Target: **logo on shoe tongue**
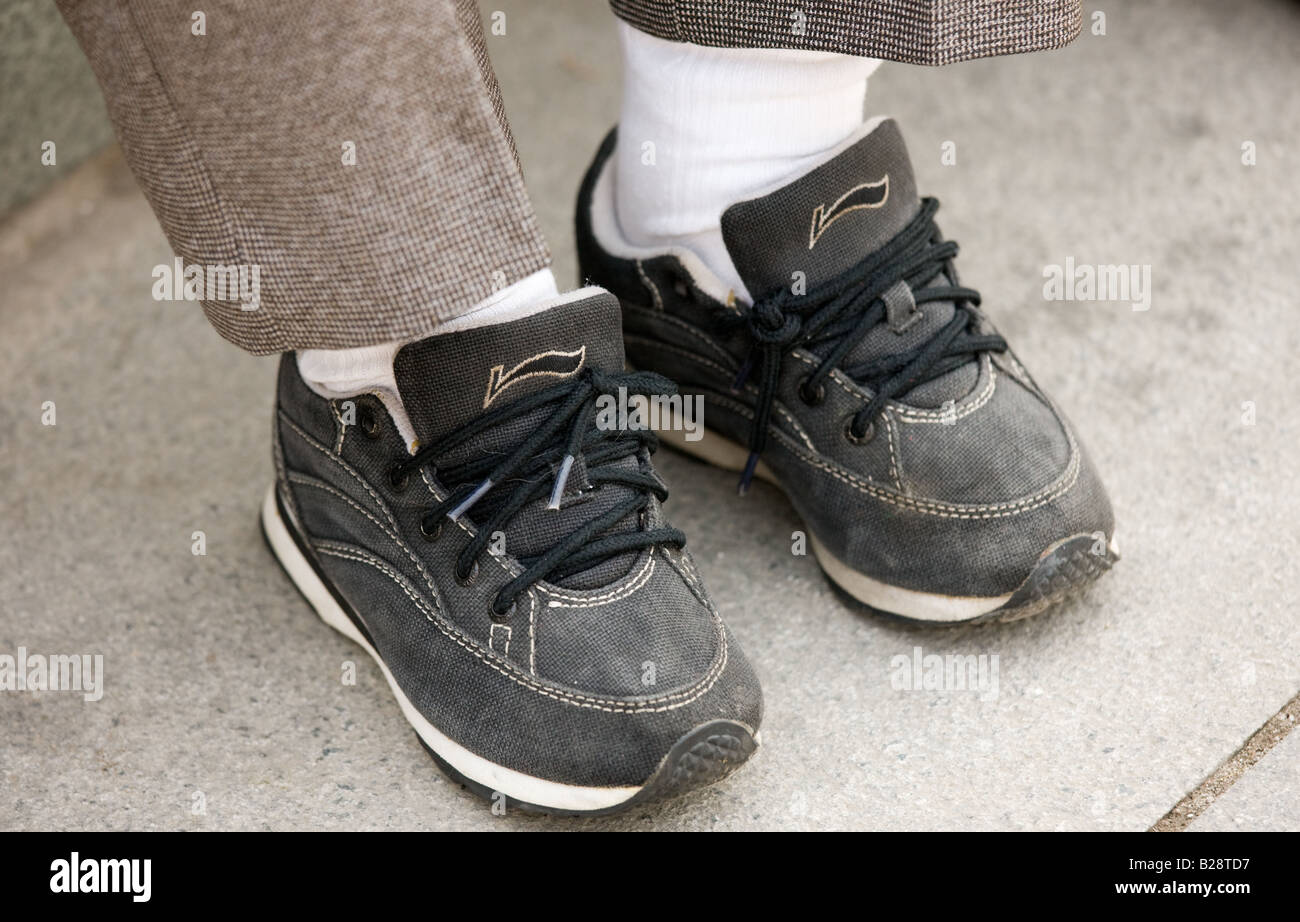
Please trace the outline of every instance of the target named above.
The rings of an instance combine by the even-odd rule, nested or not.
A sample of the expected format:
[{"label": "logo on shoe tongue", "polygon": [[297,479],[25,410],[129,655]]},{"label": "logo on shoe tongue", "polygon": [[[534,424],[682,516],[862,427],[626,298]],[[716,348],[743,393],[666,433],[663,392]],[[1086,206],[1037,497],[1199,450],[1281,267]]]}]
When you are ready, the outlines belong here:
[{"label": "logo on shoe tongue", "polygon": [[887,173],[881,180],[859,184],[850,189],[828,207],[820,203],[812,213],[808,248],[811,250],[828,227],[841,217],[856,210],[881,208],[886,202],[889,194],[889,177]]},{"label": "logo on shoe tongue", "polygon": [[502,364],[492,367],[483,404],[485,410],[509,387],[524,380],[539,377],[561,378],[575,375],[585,365],[585,345],[573,351],[552,350],[536,354],[522,361],[507,371]]}]

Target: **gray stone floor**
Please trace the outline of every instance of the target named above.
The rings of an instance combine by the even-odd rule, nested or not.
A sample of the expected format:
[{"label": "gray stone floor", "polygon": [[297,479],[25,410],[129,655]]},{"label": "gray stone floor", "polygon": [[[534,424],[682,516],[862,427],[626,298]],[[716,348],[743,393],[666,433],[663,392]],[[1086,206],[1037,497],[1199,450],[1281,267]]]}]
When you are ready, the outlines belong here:
[{"label": "gray stone floor", "polygon": [[[107,677],[100,702],[65,693],[0,693],[0,828],[183,829],[547,829],[955,828],[1140,830],[1155,823],[1300,690],[1300,494],[1296,489],[1300,407],[1288,389],[1300,344],[1296,284],[1299,6],[1280,0],[1235,4],[1163,1],[1111,8],[1104,37],[1087,34],[1065,51],[934,69],[886,66],[872,83],[869,107],[901,117],[924,189],[944,200],[943,229],[962,244],[964,273],[1026,362],[1071,414],[1108,479],[1122,530],[1123,563],[1080,604],[1013,626],[932,631],[905,628],[846,610],[808,559],[790,555],[790,532],[800,526],[785,500],[764,486],[737,500],[732,477],[678,457],[663,458],[673,517],[687,532],[710,588],[765,681],[765,748],[730,782],[676,803],[597,822],[498,816],[439,775],[404,722],[374,666],[312,615],[263,548],[254,513],[268,479],[273,362],[244,355],[212,333],[195,307],[150,300],[151,268],[171,254],[115,149],[98,156],[0,228],[0,361],[7,390],[0,413],[0,652],[102,653]],[[570,201],[587,157],[617,113],[618,79],[610,16],[588,1],[533,3],[492,2],[507,14],[508,31],[491,45],[529,180],[564,283],[573,280]],[[1295,735],[1244,776],[1193,828],[1300,827]],[[1150,264],[1155,295],[1148,312],[1119,303],[1044,301],[1042,267],[1065,261]],[[926,653],[998,656],[998,694],[892,688],[891,658]],[[956,142],[957,166],[940,165],[940,144]],[[191,554],[193,531],[206,532],[207,556]],[[358,665],[356,686],[339,682],[343,662]],[[1254,141],[1258,165],[1242,165],[1242,142]],[[55,402],[57,425],[42,426],[43,402]]]},{"label": "gray stone floor", "polygon": [[1292,733],[1275,746],[1266,756],[1214,802],[1206,812],[1191,823],[1191,831],[1226,831],[1247,830],[1292,831],[1300,830],[1300,797],[1295,796],[1300,789],[1300,733]]},{"label": "gray stone floor", "polygon": [[[0,215],[29,200],[113,139],[95,78],[55,5],[47,0],[8,0],[0,6],[0,177]],[[43,158],[47,141],[55,144]]]}]

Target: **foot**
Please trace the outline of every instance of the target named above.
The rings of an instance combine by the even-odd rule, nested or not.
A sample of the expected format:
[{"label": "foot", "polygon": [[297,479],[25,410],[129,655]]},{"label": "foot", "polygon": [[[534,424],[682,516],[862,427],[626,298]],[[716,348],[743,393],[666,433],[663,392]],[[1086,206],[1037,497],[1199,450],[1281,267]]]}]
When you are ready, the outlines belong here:
[{"label": "foot", "polygon": [[684,393],[703,393],[707,434],[697,441],[674,440],[674,446],[740,473],[741,493],[756,475],[783,488],[806,523],[811,544],[822,569],[844,592],[874,609],[913,620],[942,623],[1009,620],[1036,613],[1086,586],[1117,560],[1112,511],[1099,477],[1072,428],[980,312],[978,292],[959,286],[953,264],[956,244],[944,242],[932,220],[938,202],[919,199],[903,140],[892,119],[869,125],[830,159],[775,191],[728,207],[720,225],[730,258],[754,301],[743,300],[687,248],[643,249],[622,240],[614,210],[611,132],[586,175],[577,208],[578,250],[584,277],[613,291],[622,300],[628,362],[674,379]]},{"label": "foot", "polygon": [[744,762],[757,746],[762,701],[756,677],[704,590],[680,532],[668,525],[659,505],[668,494],[650,465],[653,433],[599,429],[593,407],[597,396],[625,386],[631,393],[669,386],[651,373],[625,373],[617,302],[608,293],[588,290],[523,320],[431,337],[401,348],[393,363],[397,391],[326,400],[304,384],[292,354],[281,360],[275,433],[277,480],[263,504],[263,528],[273,552],[320,617],[374,657],[418,737],[444,772],[476,793],[528,809],[562,813],[606,813],[718,780]]}]

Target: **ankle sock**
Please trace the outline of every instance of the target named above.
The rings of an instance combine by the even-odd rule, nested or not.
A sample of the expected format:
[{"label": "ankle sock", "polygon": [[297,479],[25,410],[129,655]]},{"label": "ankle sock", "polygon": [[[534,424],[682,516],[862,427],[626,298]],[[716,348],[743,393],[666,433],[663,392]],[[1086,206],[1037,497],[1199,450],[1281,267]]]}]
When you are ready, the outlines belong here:
[{"label": "ankle sock", "polygon": [[867,80],[880,60],[828,53],[774,49],[717,48],[662,40],[619,22],[624,64],[624,85],[615,168],[615,208],[621,231],[629,242],[639,246],[682,245],[692,250],[738,295],[749,297],[721,238],[720,215],[730,205],[797,176],[824,160],[832,150],[862,126]]}]

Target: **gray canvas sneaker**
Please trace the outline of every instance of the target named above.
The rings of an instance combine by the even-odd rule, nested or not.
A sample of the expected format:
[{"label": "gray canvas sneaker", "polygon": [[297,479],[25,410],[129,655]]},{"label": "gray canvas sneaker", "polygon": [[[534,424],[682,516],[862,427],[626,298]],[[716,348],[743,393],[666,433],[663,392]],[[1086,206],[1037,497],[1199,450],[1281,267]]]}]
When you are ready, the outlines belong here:
[{"label": "gray canvas sneaker", "polygon": [[582,276],[620,296],[629,363],[674,378],[683,393],[704,395],[707,436],[694,442],[675,437],[670,444],[740,473],[742,493],[755,475],[782,487],[804,521],[818,562],[833,582],[855,599],[883,613],[934,623],[1010,620],[1036,613],[1087,585],[1117,560],[1111,507],[1097,474],[1073,429],[978,309],[979,293],[959,285],[953,263],[957,245],[943,240],[933,220],[938,202],[920,198],[897,124],[887,118],[867,125],[828,160],[786,185],[729,207],[720,218],[724,243],[753,301],[728,289],[686,248],[650,251],[624,241],[614,213],[613,132],[588,171],[579,195],[576,230]]},{"label": "gray canvas sneaker", "polygon": [[529,809],[573,814],[606,813],[715,781],[741,764],[756,748],[762,700],[755,675],[704,589],[680,532],[666,524],[660,505],[668,493],[650,465],[654,433],[600,429],[593,409],[599,395],[615,392],[652,393],[672,386],[654,374],[625,372],[617,301],[591,288],[532,316],[504,324],[439,335],[401,348],[393,361],[395,387],[337,400],[320,396],[303,381],[293,354],[282,357],[274,432],[277,479],[262,507],[263,529],[273,552],[320,617],[373,656],[419,738],[445,772],[477,793]]}]

